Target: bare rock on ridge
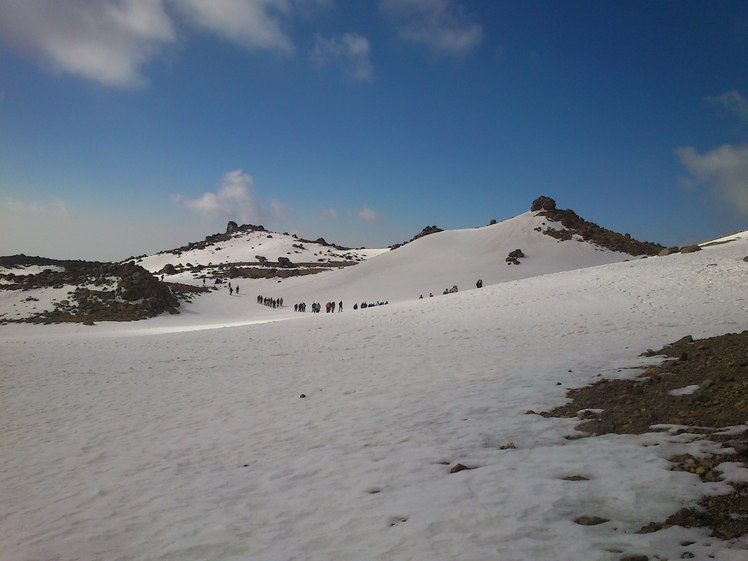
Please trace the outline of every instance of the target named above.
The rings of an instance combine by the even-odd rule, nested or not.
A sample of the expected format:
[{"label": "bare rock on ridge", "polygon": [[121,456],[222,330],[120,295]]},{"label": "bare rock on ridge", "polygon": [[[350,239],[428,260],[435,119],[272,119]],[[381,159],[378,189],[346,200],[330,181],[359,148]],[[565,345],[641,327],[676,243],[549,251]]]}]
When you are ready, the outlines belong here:
[{"label": "bare rock on ridge", "polygon": [[544,216],[550,221],[560,223],[564,228],[548,228],[542,232],[561,241],[572,240],[576,234],[584,240],[607,249],[624,253],[635,256],[645,255],[650,256],[656,255],[666,248],[662,245],[650,242],[642,242],[633,238],[628,234],[621,234],[599,226],[580,217],[571,209],[558,209],[554,200],[545,196],[540,196],[532,203],[531,210],[539,215]]},{"label": "bare rock on ridge", "polygon": [[556,210],[556,204],[555,200],[549,197],[545,196],[540,196],[532,202],[530,210],[534,212],[544,210]]}]

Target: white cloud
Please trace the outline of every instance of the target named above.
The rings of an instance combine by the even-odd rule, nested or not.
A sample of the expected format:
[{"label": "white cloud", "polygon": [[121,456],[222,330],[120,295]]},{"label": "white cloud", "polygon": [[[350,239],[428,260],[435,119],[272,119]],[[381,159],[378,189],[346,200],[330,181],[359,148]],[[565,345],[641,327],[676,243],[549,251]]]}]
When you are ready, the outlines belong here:
[{"label": "white cloud", "polygon": [[348,33],[341,36],[334,36],[326,39],[317,33],[310,58],[317,66],[322,67],[332,64],[341,65],[345,76],[348,80],[359,82],[371,81],[373,77],[373,67],[370,57],[370,44],[367,38],[357,34]]},{"label": "white cloud", "polygon": [[378,213],[367,207],[365,207],[358,212],[358,217],[362,220],[373,224],[382,222],[382,217]]},{"label": "white cloud", "polygon": [[191,23],[250,48],[265,49],[286,53],[294,52],[293,42],[282,28],[284,19],[288,19],[292,13],[292,3],[288,0],[172,0],[172,4],[184,14]]},{"label": "white cloud", "polygon": [[313,11],[329,7],[331,0],[0,0],[0,41],[38,60],[42,65],[55,72],[71,74],[112,87],[129,87],[144,84],[143,68],[168,46],[176,43],[180,27],[186,24],[209,32],[250,49],[266,50],[288,54],[295,51],[294,43],[285,28],[293,18],[307,18]]},{"label": "white cloud", "polygon": [[200,198],[183,201],[186,207],[195,212],[206,216],[221,217],[232,219],[236,218],[244,222],[260,221],[262,214],[259,203],[252,194],[253,178],[241,170],[234,170],[226,173],[219,189],[215,192],[206,192]]},{"label": "white cloud", "polygon": [[731,90],[719,96],[706,98],[710,101],[720,105],[733,114],[742,122],[748,122],[748,100],[736,90]]},{"label": "white cloud", "polygon": [[338,219],[339,215],[336,209],[331,207],[327,209],[322,213],[322,217],[325,218]]},{"label": "white cloud", "polygon": [[684,178],[683,185],[692,188],[702,185],[707,186],[713,194],[741,215],[748,216],[748,145],[737,146],[731,145],[724,145],[700,155],[693,147],[678,147],[676,153],[684,167],[688,170],[690,177]]},{"label": "white cloud", "polygon": [[0,0],[0,39],[32,55],[54,71],[74,74],[110,86],[133,86],[143,83],[139,68],[158,53],[163,45],[175,41],[174,29],[161,0],[65,0],[36,0],[30,1]]},{"label": "white cloud", "polygon": [[49,204],[41,204],[34,202],[29,202],[21,201],[6,196],[5,203],[5,208],[10,212],[17,215],[33,215],[56,216],[69,216],[70,213],[67,204],[63,201],[58,199],[54,200]]},{"label": "white cloud", "polygon": [[464,56],[479,45],[483,36],[483,27],[466,14],[462,5],[452,0],[380,0],[380,6],[383,12],[398,22],[398,32],[401,39],[426,46],[436,53],[457,56]]}]

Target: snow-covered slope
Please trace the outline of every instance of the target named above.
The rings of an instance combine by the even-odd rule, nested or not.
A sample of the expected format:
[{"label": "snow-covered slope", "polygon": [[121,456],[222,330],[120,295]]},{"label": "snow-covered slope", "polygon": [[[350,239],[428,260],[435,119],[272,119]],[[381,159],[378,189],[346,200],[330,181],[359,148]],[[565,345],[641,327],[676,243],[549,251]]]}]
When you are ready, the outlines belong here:
[{"label": "snow-covered slope", "polygon": [[[353,267],[326,272],[311,276],[283,279],[234,280],[234,284],[251,295],[261,294],[283,299],[287,303],[341,301],[348,307],[361,302],[396,302],[441,295],[445,290],[457,285],[458,290],[475,289],[477,280],[482,278],[484,286],[530,277],[633,259],[637,259],[627,254],[610,251],[580,240],[558,241],[539,230],[558,226],[533,212],[527,212],[508,220],[486,227],[439,232],[416,240],[399,248],[368,259]],[[507,254],[520,248],[526,257],[519,259],[520,265],[509,265],[506,261]]]},{"label": "snow-covered slope", "polygon": [[[586,242],[575,240],[562,242],[538,231],[555,225],[530,211],[516,217],[496,224],[479,228],[438,232],[422,238],[349,269],[323,275],[316,279],[300,279],[290,286],[311,291],[329,293],[334,300],[336,291],[343,291],[346,297],[355,300],[369,298],[393,301],[406,300],[430,293],[437,295],[456,285],[461,290],[474,288],[477,280],[482,278],[484,285],[632,259],[630,255],[610,251]],[[520,248],[526,257],[519,259],[521,265],[509,265],[506,261],[508,253]]]},{"label": "snow-covered slope", "polygon": [[[667,457],[684,453],[699,455],[714,449],[694,435],[671,433],[572,439],[574,421],[527,415],[564,402],[566,389],[606,377],[637,375],[636,367],[653,362],[638,355],[688,334],[698,337],[748,329],[748,304],[745,293],[748,235],[701,251],[546,274],[424,300],[409,299],[378,308],[332,314],[298,314],[257,305],[253,294],[218,292],[173,316],[126,324],[0,326],[2,408],[0,560],[13,561],[43,559],[104,561],[405,560],[618,561],[627,557],[744,561],[748,541],[720,542],[703,529],[674,527],[650,533],[637,533],[643,525],[663,519],[706,494],[726,493],[725,482],[704,483],[696,474],[671,470]],[[455,233],[423,241],[435,253],[445,256]],[[529,269],[546,242],[538,238],[538,247],[522,247],[528,257],[515,271]],[[430,281],[414,271],[398,273],[402,283],[414,288]],[[288,317],[294,320],[215,329],[252,317],[254,322]],[[597,516],[609,521],[592,527],[573,522],[579,516]],[[474,469],[451,474],[449,468],[459,462]],[[745,477],[746,469],[730,464],[732,477]]]},{"label": "snow-covered slope", "polygon": [[372,256],[388,251],[387,249],[339,249],[332,246],[310,241],[303,241],[292,235],[261,230],[238,230],[224,236],[212,236],[216,238],[223,238],[206,243],[192,244],[181,250],[173,250],[137,259],[137,263],[152,272],[158,272],[168,264],[175,265],[212,266],[257,263],[258,259],[276,263],[279,257],[289,258],[293,263],[314,263],[325,264],[333,262],[358,262]]},{"label": "snow-covered slope", "polygon": [[[577,238],[562,242],[542,232],[562,227],[535,212],[526,212],[514,218],[485,227],[439,232],[417,239],[394,250],[358,250],[342,251],[315,243],[303,242],[289,235],[257,230],[239,231],[185,251],[163,253],[138,259],[138,263],[155,274],[168,264],[185,266],[166,276],[167,281],[187,284],[213,286],[217,279],[231,282],[241,295],[281,298],[291,307],[297,303],[343,302],[346,308],[365,303],[410,301],[433,294],[436,298],[455,285],[461,291],[475,288],[479,278],[484,286],[547,274],[639,258],[605,249]],[[193,327],[225,320],[233,324],[267,319],[268,314],[247,297],[226,301],[228,284],[224,282],[225,291],[197,296],[192,302],[184,302],[180,311],[191,319]],[[315,274],[281,279],[274,277],[262,279],[227,278],[228,265],[240,270],[249,264],[258,268],[257,255],[274,262],[263,266],[268,269],[278,267],[277,258],[287,256],[295,263],[318,263],[329,269]],[[31,302],[26,292],[0,293],[0,301],[5,301],[6,319],[15,319],[54,308],[55,303],[69,299],[68,293],[48,289],[35,291]],[[518,249],[525,255],[515,264],[507,264],[508,253]],[[269,317],[281,318],[284,314],[275,310]],[[184,320],[172,320],[174,324],[184,324]],[[340,263],[351,266],[338,267]]]}]

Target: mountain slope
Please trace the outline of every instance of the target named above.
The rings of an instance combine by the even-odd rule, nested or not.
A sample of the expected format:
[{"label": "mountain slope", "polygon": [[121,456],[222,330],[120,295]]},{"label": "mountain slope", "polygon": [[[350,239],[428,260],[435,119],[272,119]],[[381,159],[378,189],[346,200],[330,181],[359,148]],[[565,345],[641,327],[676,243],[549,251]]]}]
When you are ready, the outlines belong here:
[{"label": "mountain slope", "polygon": [[[485,286],[547,274],[623,261],[633,258],[628,254],[607,250],[577,238],[561,241],[543,233],[542,230],[557,227],[554,223],[534,212],[526,212],[514,218],[492,225],[479,228],[438,232],[415,240],[399,248],[369,259],[351,268],[333,271],[310,277],[286,279],[280,284],[273,280],[253,281],[246,289],[255,292],[282,295],[288,302],[342,300],[352,304],[356,302],[413,300],[431,293],[436,296],[455,286],[460,290],[473,289],[480,278]],[[506,259],[509,254],[519,248],[525,256],[517,260],[519,264],[509,264]]]},{"label": "mountain slope", "polygon": [[[287,304],[341,302],[348,308],[355,304],[406,301],[440,295],[455,287],[459,290],[474,289],[479,278],[484,286],[638,258],[625,253],[604,248],[569,229],[567,217],[571,211],[561,211],[562,222],[551,220],[547,215],[552,199],[544,198],[545,205],[510,219],[484,227],[446,231],[431,228],[429,235],[420,236],[396,249],[349,249],[332,246],[321,240],[314,242],[248,225],[240,227],[230,223],[226,233],[208,236],[205,241],[137,259],[135,263],[154,274],[162,275],[173,290],[185,294],[180,311],[204,316],[207,322],[225,313],[239,321],[250,321],[268,316],[267,310],[261,310],[248,298],[236,298],[226,305],[223,291],[214,293],[207,289],[226,286],[229,281],[243,295],[283,298]],[[42,313],[70,300],[67,294],[48,290],[34,297],[46,303],[16,302],[17,309],[5,318],[20,319],[27,313]],[[189,284],[203,291],[193,303]],[[281,317],[274,311],[270,317]]]},{"label": "mountain slope", "polygon": [[355,264],[367,258],[388,251],[384,249],[352,249],[329,244],[322,237],[315,241],[299,239],[296,235],[266,231],[262,226],[243,225],[238,226],[230,222],[226,233],[209,236],[202,242],[191,243],[180,248],[138,258],[137,263],[153,273],[161,273],[169,265],[177,270],[167,270],[170,275],[181,273],[181,281],[200,280],[203,276],[218,277],[225,275],[229,267],[252,267],[268,269],[280,267],[279,259],[291,261],[286,267],[294,267],[300,264],[302,269],[324,269]]},{"label": "mountain slope", "polygon": [[[648,526],[698,502],[702,496],[729,493],[728,481],[747,481],[746,468],[734,461],[713,468],[714,478],[704,481],[695,472],[673,469],[678,460],[703,458],[722,449],[683,426],[666,426],[646,434],[582,438],[575,421],[535,415],[565,402],[567,389],[605,378],[632,378],[661,359],[639,355],[685,336],[705,337],[748,328],[745,283],[748,234],[694,253],[616,263],[533,277],[422,301],[412,300],[364,311],[314,315],[260,307],[252,295],[212,292],[178,315],[125,324],[35,326],[14,324],[0,327],[0,384],[4,391],[0,481],[7,513],[0,528],[0,548],[8,559],[169,560],[208,559],[232,561],[361,559],[401,561],[409,560],[620,561],[627,559],[710,559],[744,561],[748,540],[721,541],[700,528]],[[689,382],[660,397],[678,408],[710,395]],[[240,317],[298,319],[221,329]],[[539,240],[522,265],[501,265],[508,270],[526,266],[546,243]],[[450,236],[432,252],[447,255]],[[638,405],[633,393],[623,396],[631,408]],[[743,395],[725,406],[745,407]],[[201,321],[201,331],[179,332]],[[424,280],[403,278],[402,283],[415,286]],[[742,376],[743,365],[735,363],[733,376]]]}]

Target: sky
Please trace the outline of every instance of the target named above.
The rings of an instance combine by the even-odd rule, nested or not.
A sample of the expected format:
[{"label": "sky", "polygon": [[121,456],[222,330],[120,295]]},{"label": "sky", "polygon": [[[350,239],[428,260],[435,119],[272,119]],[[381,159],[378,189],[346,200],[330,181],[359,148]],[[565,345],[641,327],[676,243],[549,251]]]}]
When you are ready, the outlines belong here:
[{"label": "sky", "polygon": [[446,229],[477,227],[527,211],[534,198],[544,194],[599,225],[664,245],[684,245],[748,228],[748,5],[744,2],[603,2],[412,0],[211,0],[0,0],[0,256],[21,253],[59,258],[115,260],[173,248],[224,230],[229,219],[353,247],[381,247],[405,241],[429,224]]}]

